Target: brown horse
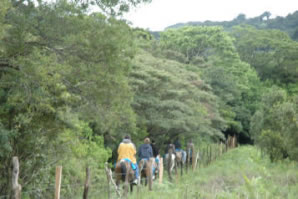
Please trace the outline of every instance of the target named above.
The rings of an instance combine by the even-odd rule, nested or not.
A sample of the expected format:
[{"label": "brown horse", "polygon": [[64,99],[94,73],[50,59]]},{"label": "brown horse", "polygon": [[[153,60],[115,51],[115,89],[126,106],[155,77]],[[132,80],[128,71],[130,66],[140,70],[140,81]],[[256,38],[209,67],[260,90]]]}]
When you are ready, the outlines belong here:
[{"label": "brown horse", "polygon": [[177,169],[175,169],[177,175],[177,170],[179,166],[181,170],[181,177],[183,174],[183,167],[185,163],[183,159],[183,152],[181,151],[176,151],[176,155],[175,162],[176,160],[176,165],[175,165]]},{"label": "brown horse", "polygon": [[131,166],[131,162],[125,161],[126,160],[121,160],[121,161],[117,163],[115,168],[116,182],[117,187],[119,188],[120,182],[123,181],[124,183],[124,192],[125,196],[128,192],[128,188],[130,184],[130,190],[132,193],[133,189],[133,183],[132,183],[134,179],[135,173]]},{"label": "brown horse", "polygon": [[186,171],[188,171],[188,168],[191,167],[192,163],[192,157],[194,154],[194,144],[191,142],[190,141],[187,145],[187,158],[186,167]]},{"label": "brown horse", "polygon": [[141,182],[142,182],[142,178],[145,178],[145,187],[149,182],[149,188],[150,192],[152,190],[153,178],[153,169],[155,166],[155,159],[153,158],[148,159],[150,160],[144,159],[140,160],[138,165],[139,167],[140,174],[141,178]]}]

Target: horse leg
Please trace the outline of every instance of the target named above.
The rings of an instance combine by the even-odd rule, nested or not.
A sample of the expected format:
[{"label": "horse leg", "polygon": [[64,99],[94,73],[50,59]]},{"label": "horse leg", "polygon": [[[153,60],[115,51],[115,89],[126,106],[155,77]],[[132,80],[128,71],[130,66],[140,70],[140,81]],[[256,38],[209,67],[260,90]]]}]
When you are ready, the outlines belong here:
[{"label": "horse leg", "polygon": [[183,174],[183,163],[182,162],[180,163],[181,169],[181,177]]},{"label": "horse leg", "polygon": [[177,171],[178,164],[176,160],[175,162],[175,173],[177,176],[178,173],[178,169]]},{"label": "horse leg", "polygon": [[145,179],[144,180],[145,182],[144,183],[146,187],[148,183],[148,166],[147,164],[145,170],[144,168],[144,173]]},{"label": "horse leg", "polygon": [[130,191],[132,194],[133,190],[133,184],[130,184]]},{"label": "horse leg", "polygon": [[188,148],[187,151],[187,156],[186,169],[187,173],[188,171],[188,170],[190,166],[191,163],[190,158],[191,158],[190,153],[190,148]]},{"label": "horse leg", "polygon": [[167,170],[170,182],[171,180],[172,182],[171,170],[172,172],[172,163],[171,165],[172,161],[172,154],[169,150],[167,161]]},{"label": "horse leg", "polygon": [[143,159],[141,160],[140,161],[138,165],[139,169],[140,182],[138,183],[143,184],[144,184],[144,180],[143,182],[142,178],[144,171],[144,166],[145,164]]},{"label": "horse leg", "polygon": [[122,180],[118,177],[116,177],[116,186],[118,190],[120,189],[119,186],[120,184],[120,180]]},{"label": "horse leg", "polygon": [[126,197],[128,192],[129,184],[129,176],[130,168],[126,168],[125,176],[124,187],[124,197]]},{"label": "horse leg", "polygon": [[117,162],[115,170],[116,178],[116,185],[118,190],[119,190],[119,186],[121,181],[122,176],[121,165],[117,165],[119,164]]},{"label": "horse leg", "polygon": [[153,162],[151,162],[155,160],[150,159],[148,163],[147,164],[147,178],[149,182],[149,190],[152,191],[152,187],[153,181],[152,172],[153,172],[152,170]]}]

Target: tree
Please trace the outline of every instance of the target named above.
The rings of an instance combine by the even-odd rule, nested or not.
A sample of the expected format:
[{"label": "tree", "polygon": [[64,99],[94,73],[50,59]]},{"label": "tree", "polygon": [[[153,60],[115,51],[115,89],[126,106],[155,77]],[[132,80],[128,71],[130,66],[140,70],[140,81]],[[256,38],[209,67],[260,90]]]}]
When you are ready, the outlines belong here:
[{"label": "tree", "polygon": [[111,15],[121,15],[125,12],[128,12],[132,6],[133,7],[134,7],[141,3],[148,3],[152,1],[150,0],[74,0],[72,1],[80,5],[84,8],[88,8],[90,6],[92,7],[97,6],[104,12]]},{"label": "tree", "polygon": [[232,38],[219,27],[185,27],[178,29],[171,29],[166,31],[161,34],[161,45],[165,50],[169,49],[177,51],[183,54],[186,58],[188,63],[197,66],[202,73],[203,78],[207,84],[211,85],[213,93],[221,98],[220,105],[220,112],[221,114],[228,124],[230,133],[243,133],[248,134],[250,116],[255,112],[256,104],[259,94],[259,80],[255,71],[246,63],[242,62],[234,46]]},{"label": "tree", "polygon": [[298,128],[297,119],[298,116],[297,111],[297,96],[289,98],[285,90],[274,86],[266,90],[263,95],[260,109],[256,112],[252,118],[251,127],[251,132],[254,136],[257,145],[259,145],[264,151],[268,152],[272,161],[273,161],[288,157],[293,160],[297,160],[297,145],[298,141],[297,132]]},{"label": "tree", "polygon": [[179,136],[184,138],[211,139],[217,140],[223,138],[221,130],[225,128],[225,124],[218,112],[217,97],[212,94],[209,86],[204,83],[195,72],[189,70],[186,65],[170,60],[154,57],[149,53],[143,50],[140,50],[134,61],[134,67],[129,80],[135,94],[134,101],[132,105],[138,117],[137,123],[139,128],[143,128],[149,135],[153,137],[161,143],[174,139]]},{"label": "tree", "polygon": [[298,74],[296,69],[298,66],[298,61],[297,57],[298,49],[298,42],[291,40],[287,34],[278,30],[258,30],[252,27],[244,26],[240,26],[233,29],[232,34],[236,39],[235,44],[242,60],[248,63],[255,68],[259,75],[262,80],[271,80],[276,83],[282,85],[287,86],[288,84],[295,83],[298,77]]},{"label": "tree", "polygon": [[[132,95],[128,83],[128,76],[135,51],[131,30],[125,23],[112,18],[108,18],[99,13],[87,14],[79,5],[63,1],[57,1],[57,3],[46,3],[38,0],[38,5],[29,1],[12,1],[12,8],[8,10],[5,16],[5,21],[0,20],[7,27],[1,41],[1,59],[0,78],[0,159],[1,163],[0,168],[0,195],[8,194],[10,160],[12,156],[18,155],[23,169],[20,178],[25,184],[24,193],[38,182],[43,185],[48,184],[53,173],[49,172],[53,163],[65,163],[66,167],[65,180],[79,181],[83,178],[80,172],[72,176],[72,166],[83,168],[88,161],[94,169],[99,169],[108,158],[111,152],[104,147],[104,138],[106,146],[112,146],[111,144],[122,137],[124,133],[130,132],[135,133],[135,115],[131,107]],[[72,165],[66,161],[78,163]],[[31,195],[27,197],[33,198],[38,196]]]},{"label": "tree", "polygon": [[260,19],[263,20],[264,20],[264,17],[266,20],[270,20],[269,19],[271,15],[271,13],[267,11],[265,11],[261,16],[260,14]]}]

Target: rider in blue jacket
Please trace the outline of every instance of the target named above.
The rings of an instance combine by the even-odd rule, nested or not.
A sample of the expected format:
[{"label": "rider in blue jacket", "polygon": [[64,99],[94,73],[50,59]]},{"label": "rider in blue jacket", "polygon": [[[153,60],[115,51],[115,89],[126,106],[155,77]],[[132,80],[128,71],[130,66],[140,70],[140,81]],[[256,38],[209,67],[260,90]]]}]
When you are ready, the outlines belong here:
[{"label": "rider in blue jacket", "polygon": [[186,160],[186,156],[187,154],[185,153],[187,152],[181,149],[181,144],[179,140],[177,138],[174,143],[176,152],[182,152],[182,160],[185,164]]},{"label": "rider in blue jacket", "polygon": [[144,143],[145,144],[142,144],[139,148],[138,152],[138,156],[141,161],[141,159],[145,159],[149,160],[152,156],[153,158],[153,152],[152,148],[150,144],[150,140],[149,138],[145,138]]}]

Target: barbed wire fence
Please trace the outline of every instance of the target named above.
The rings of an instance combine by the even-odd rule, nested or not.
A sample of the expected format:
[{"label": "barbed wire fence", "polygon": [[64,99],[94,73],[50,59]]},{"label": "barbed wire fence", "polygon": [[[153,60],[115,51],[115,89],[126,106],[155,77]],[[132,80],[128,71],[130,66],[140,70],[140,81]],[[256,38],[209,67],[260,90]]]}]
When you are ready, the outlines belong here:
[{"label": "barbed wire fence", "polygon": [[[118,188],[114,180],[117,175],[122,175],[122,173],[116,174],[109,167],[107,162],[102,174],[100,177],[90,177],[92,172],[87,166],[86,169],[86,180],[72,183],[61,183],[62,175],[62,166],[57,166],[56,169],[55,183],[44,185],[38,185],[43,187],[37,187],[28,190],[25,186],[22,188],[18,181],[20,172],[18,158],[16,156],[12,158],[12,170],[11,189],[11,193],[6,195],[0,195],[0,199],[19,199],[23,198],[27,199],[50,198],[61,199],[82,199],[91,199],[104,198],[108,199],[121,198],[126,194],[122,188]],[[199,168],[208,166],[211,162],[215,160],[224,153],[228,151],[229,149],[237,147],[237,140],[236,136],[229,136],[225,143],[213,144],[198,147],[197,149],[193,148],[192,159],[192,163],[187,161],[189,165],[185,168],[191,167],[193,171]],[[166,165],[161,157],[159,172],[159,180],[155,183],[163,184],[163,169]],[[179,177],[177,174],[176,181],[177,183],[179,181]],[[139,187],[137,187],[137,191],[140,191]]]}]

